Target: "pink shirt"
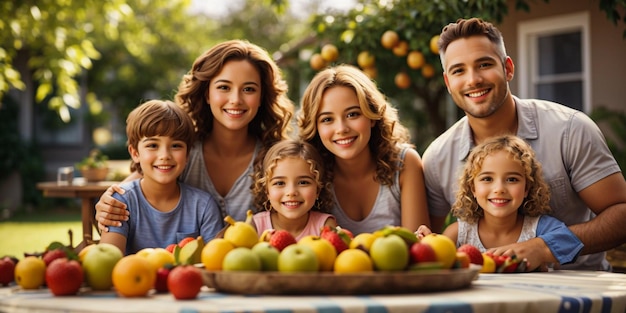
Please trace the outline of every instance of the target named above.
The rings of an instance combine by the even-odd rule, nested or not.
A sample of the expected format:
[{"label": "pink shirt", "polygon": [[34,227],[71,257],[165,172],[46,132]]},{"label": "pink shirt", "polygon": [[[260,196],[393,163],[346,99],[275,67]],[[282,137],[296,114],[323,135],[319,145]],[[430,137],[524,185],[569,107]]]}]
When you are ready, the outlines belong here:
[{"label": "pink shirt", "polygon": [[[309,218],[305,227],[300,234],[296,236],[296,240],[299,240],[304,237],[310,235],[320,236],[321,230],[325,223],[328,218],[332,218],[335,219],[333,215],[324,213],[317,211],[309,211]],[[272,225],[269,211],[264,211],[255,214],[253,218],[257,231],[260,236],[264,231],[268,229],[273,229]]]}]

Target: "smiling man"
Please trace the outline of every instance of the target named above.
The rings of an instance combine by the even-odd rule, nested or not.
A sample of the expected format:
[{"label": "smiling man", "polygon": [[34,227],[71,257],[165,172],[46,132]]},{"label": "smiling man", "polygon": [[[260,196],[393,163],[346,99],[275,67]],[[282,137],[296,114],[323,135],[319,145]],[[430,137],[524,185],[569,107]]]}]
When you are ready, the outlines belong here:
[{"label": "smiling man", "polygon": [[[544,177],[551,190],[551,206],[555,217],[566,223],[585,245],[581,254],[575,262],[562,266],[563,269],[592,270],[611,270],[604,251],[615,247],[626,241],[626,229],[621,225],[626,218],[626,183],[618,165],[607,146],[603,135],[597,125],[583,113],[553,102],[533,99],[520,99],[510,94],[509,83],[514,77],[514,62],[507,56],[501,32],[491,24],[476,18],[459,20],[444,27],[438,43],[445,82],[449,93],[457,105],[466,115],[435,140],[423,154],[424,170],[432,229],[440,232],[459,187],[457,182],[459,171],[472,148],[489,137],[505,134],[514,134],[522,138],[532,146],[544,168]],[[543,263],[550,259],[549,245],[558,245],[560,239],[544,237],[501,247],[490,247],[495,254],[515,254],[519,257],[526,258],[533,264]]]}]

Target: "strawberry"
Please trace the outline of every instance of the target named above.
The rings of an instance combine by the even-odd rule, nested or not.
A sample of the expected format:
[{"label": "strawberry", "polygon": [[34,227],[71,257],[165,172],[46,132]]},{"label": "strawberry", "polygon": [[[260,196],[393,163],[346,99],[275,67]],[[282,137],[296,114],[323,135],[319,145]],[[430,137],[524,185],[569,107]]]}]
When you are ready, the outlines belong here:
[{"label": "strawberry", "polygon": [[320,237],[330,242],[334,247],[337,253],[338,254],[347,249],[351,240],[348,234],[342,229],[338,227],[334,229],[328,226],[324,226],[320,235]]},{"label": "strawberry", "polygon": [[474,246],[469,244],[463,244],[456,250],[459,252],[465,252],[469,256],[471,265],[472,264],[483,265],[484,260],[483,259],[482,253]]},{"label": "strawberry", "polygon": [[285,230],[270,230],[266,235],[271,246],[275,247],[277,250],[282,251],[286,247],[297,242],[295,238],[292,234]]}]

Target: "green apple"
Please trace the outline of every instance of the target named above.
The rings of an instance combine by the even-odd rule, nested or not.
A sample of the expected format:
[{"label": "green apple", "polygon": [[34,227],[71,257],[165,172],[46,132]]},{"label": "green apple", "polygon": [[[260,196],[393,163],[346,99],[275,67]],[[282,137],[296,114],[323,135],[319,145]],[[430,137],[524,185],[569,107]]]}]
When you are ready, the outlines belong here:
[{"label": "green apple", "polygon": [[82,264],[87,284],[89,286],[94,290],[109,290],[113,287],[112,276],[113,268],[119,260],[123,258],[123,254],[115,245],[106,243],[98,243],[85,254]]},{"label": "green apple", "polygon": [[283,272],[317,272],[319,267],[319,262],[316,253],[308,246],[298,243],[287,246],[281,251],[278,260],[278,271]]},{"label": "green apple", "polygon": [[261,260],[258,255],[249,248],[243,247],[237,247],[226,254],[223,260],[222,267],[223,271],[261,271],[262,266]]},{"label": "green apple", "polygon": [[409,250],[405,241],[397,235],[392,234],[384,237],[380,237],[375,239],[370,249],[370,256],[372,259],[376,269],[382,271],[397,271],[404,270],[407,266],[409,262]]},{"label": "green apple", "polygon": [[257,254],[257,255],[261,261],[261,266],[263,271],[277,271],[278,269],[277,262],[278,264],[278,257],[280,252],[268,242],[263,241],[258,243],[254,246],[253,245],[252,251]]},{"label": "green apple", "polygon": [[319,266],[319,271],[332,271],[337,254],[336,250],[332,244],[327,240],[324,239],[319,236],[311,235],[304,237],[297,242],[300,244],[306,245],[313,249],[316,254],[318,258]]}]

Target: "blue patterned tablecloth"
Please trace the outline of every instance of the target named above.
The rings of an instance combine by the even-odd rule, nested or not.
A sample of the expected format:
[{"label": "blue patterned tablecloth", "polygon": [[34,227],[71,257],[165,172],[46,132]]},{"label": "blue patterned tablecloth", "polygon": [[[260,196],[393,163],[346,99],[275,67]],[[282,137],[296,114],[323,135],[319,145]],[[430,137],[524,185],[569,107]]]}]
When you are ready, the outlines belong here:
[{"label": "blue patterned tablecloth", "polygon": [[456,313],[489,312],[611,312],[626,313],[626,274],[601,272],[554,271],[545,273],[503,274],[480,274],[470,287],[462,290],[413,294],[343,296],[245,296],[217,293],[205,287],[196,300],[176,301],[171,294],[153,294],[145,298],[120,298],[113,292],[84,292],[77,296],[55,297],[46,289],[27,291],[15,286],[0,288],[0,312],[182,312],[187,313],[198,312],[229,313],[233,312],[304,313],[358,313],[445,312]]}]

